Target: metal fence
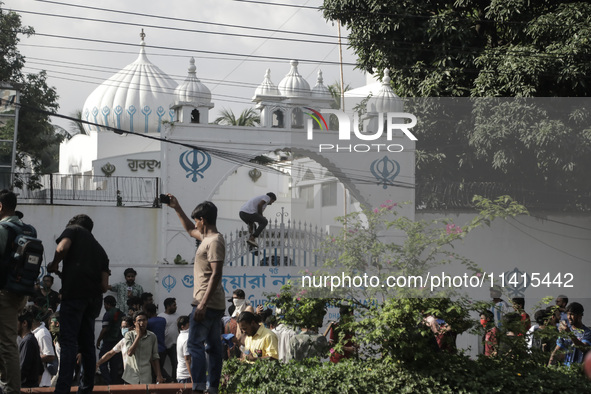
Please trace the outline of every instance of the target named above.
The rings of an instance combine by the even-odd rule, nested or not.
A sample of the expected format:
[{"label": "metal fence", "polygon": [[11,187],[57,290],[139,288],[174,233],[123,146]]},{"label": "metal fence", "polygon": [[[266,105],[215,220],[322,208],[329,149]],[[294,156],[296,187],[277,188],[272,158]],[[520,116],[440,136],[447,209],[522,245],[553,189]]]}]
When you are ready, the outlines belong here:
[{"label": "metal fence", "polygon": [[322,265],[326,257],[321,249],[322,243],[328,234],[316,226],[300,222],[285,221],[286,214],[283,211],[277,214],[280,219],[270,220],[267,226],[257,240],[259,247],[255,250],[251,250],[246,242],[249,237],[248,231],[244,229],[237,230],[226,236],[226,266],[284,266],[313,267]]},{"label": "metal fence", "polygon": [[33,174],[16,174],[16,178],[14,191],[19,195],[19,202],[42,204],[57,204],[75,201],[112,204],[117,205],[152,206],[159,194],[160,186],[160,179],[156,177],[130,177],[62,174],[51,174],[38,176]]}]

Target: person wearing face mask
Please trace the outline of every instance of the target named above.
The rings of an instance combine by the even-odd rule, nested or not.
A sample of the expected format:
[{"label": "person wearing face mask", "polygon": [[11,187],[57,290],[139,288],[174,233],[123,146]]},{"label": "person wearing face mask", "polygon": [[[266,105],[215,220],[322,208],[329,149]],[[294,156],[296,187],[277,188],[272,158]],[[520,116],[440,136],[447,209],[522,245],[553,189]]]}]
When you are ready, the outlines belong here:
[{"label": "person wearing face mask", "polygon": [[231,316],[232,318],[232,325],[233,329],[228,332],[235,335],[234,343],[239,346],[244,344],[245,339],[245,335],[238,328],[238,324],[235,322],[240,314],[245,311],[255,313],[254,308],[246,301],[245,296],[245,292],[241,289],[236,289],[233,293],[232,298],[228,301],[231,301],[235,308]]},{"label": "person wearing face mask", "polygon": [[487,356],[496,356],[498,351],[499,339],[500,331],[495,324],[494,314],[489,310],[483,310],[480,315],[480,324],[484,327],[485,333],[483,337],[484,355]]},{"label": "person wearing face mask", "polygon": [[253,307],[246,301],[245,296],[245,292],[241,289],[236,289],[233,293],[233,295],[230,301],[234,304],[235,308],[234,313],[233,311],[232,317],[235,318],[241,313],[245,311],[249,311],[254,313]]},{"label": "person wearing face mask", "polygon": [[[97,369],[103,364],[110,360],[114,356],[120,353],[123,358],[123,364],[124,370],[127,365],[127,358],[128,360],[127,350],[124,337],[109,351],[102,356],[98,361],[96,367]],[[124,316],[121,321],[120,331],[122,336],[125,337],[125,335],[129,330],[134,328],[133,318],[129,316]]]}]

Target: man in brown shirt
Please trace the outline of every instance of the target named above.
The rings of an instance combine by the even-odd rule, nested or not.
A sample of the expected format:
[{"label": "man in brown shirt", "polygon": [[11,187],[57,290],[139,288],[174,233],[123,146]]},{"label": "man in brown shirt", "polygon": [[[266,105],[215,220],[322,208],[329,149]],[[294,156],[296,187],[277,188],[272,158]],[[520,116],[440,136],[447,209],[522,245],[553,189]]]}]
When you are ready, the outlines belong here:
[{"label": "man in brown shirt", "polygon": [[[193,310],[190,317],[189,338],[187,345],[192,360],[191,365],[191,373],[193,380],[193,393],[204,393],[207,387],[208,393],[218,394],[222,365],[221,319],[225,309],[225,294],[221,282],[223,265],[225,258],[225,242],[223,237],[217,230],[216,224],[217,216],[217,208],[212,202],[206,201],[198,205],[193,211],[190,220],[182,209],[176,197],[169,194],[170,200],[169,206],[175,210],[183,226],[190,236],[201,242],[195,254],[194,270]],[[207,343],[209,359],[206,359],[205,349]]]}]

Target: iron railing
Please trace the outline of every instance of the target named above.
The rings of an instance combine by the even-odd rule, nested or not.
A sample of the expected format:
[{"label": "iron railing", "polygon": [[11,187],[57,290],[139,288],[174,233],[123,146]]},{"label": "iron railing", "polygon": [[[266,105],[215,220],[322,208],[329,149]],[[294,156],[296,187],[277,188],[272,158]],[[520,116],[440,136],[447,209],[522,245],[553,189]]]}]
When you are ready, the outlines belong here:
[{"label": "iron railing", "polygon": [[286,220],[287,214],[282,207],[282,213],[277,213],[278,219],[270,220],[267,226],[260,235],[257,241],[259,245],[258,249],[252,250],[245,241],[250,237],[248,231],[244,228],[231,232],[225,236],[226,244],[226,266],[253,266],[274,267],[279,266],[312,267],[322,266],[326,258],[335,256],[333,255],[327,256],[323,250],[322,245],[328,234],[317,226],[305,223]]},{"label": "iron railing", "polygon": [[119,206],[129,205],[140,206],[151,206],[156,204],[160,188],[160,179],[156,177],[132,177],[110,176],[61,174],[40,175],[17,173],[15,177],[15,186],[13,190],[18,196],[20,202],[42,204],[63,204],[69,201],[75,201],[101,203],[112,203]]}]

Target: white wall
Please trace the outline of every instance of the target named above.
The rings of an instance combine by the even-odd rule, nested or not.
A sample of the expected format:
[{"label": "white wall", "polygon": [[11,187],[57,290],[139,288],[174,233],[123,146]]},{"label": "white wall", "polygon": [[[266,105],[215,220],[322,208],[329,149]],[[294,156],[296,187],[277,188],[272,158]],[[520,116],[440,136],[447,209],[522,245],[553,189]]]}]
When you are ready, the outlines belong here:
[{"label": "white wall", "polygon": [[[525,289],[526,310],[532,317],[541,298],[545,296],[555,297],[563,292],[573,301],[581,302],[587,311],[583,319],[586,325],[591,325],[591,301],[588,282],[591,275],[591,215],[535,214],[540,217],[524,216],[506,221],[498,220],[493,222],[491,226],[477,229],[456,245],[455,251],[473,260],[481,266],[483,270],[497,274],[518,268],[529,273],[573,273],[572,288],[542,287]],[[87,213],[95,222],[93,233],[108,253],[112,270],[111,283],[123,281],[123,269],[134,266],[138,272],[137,282],[147,291],[152,292],[161,309],[164,298],[171,296],[177,297],[180,313],[189,313],[192,288],[181,285],[184,279],[187,285],[192,278],[192,266],[157,265],[162,234],[159,208],[49,206],[21,205],[17,208],[24,213],[24,220],[36,227],[45,247],[46,253],[45,262],[51,262],[56,240],[71,217],[79,213]],[[290,268],[268,268],[228,267],[224,273],[228,296],[235,287],[231,282],[240,283],[255,304],[265,299],[264,293],[277,291],[281,283],[271,276],[299,275]],[[417,213],[417,219],[451,218],[461,226],[473,217],[473,213],[432,213]],[[182,257],[191,262],[196,244],[179,229],[178,243],[187,251]],[[232,212],[229,216],[222,210],[219,226],[221,232],[225,234],[236,229],[238,224]],[[465,335],[458,339],[458,346],[477,348],[478,337]],[[486,300],[490,298],[486,286],[469,292],[474,299]],[[443,267],[447,275],[462,275],[466,270],[461,267]],[[171,281],[163,283],[163,278],[170,274],[176,278],[176,287],[170,288]],[[253,282],[237,281],[236,276],[252,276]],[[264,274],[267,278],[264,287],[254,277]],[[60,284],[57,278],[54,289],[59,290]],[[506,294],[503,298],[508,299],[512,295]]]},{"label": "white wall", "polygon": [[[64,229],[67,223],[73,216],[83,213],[89,215],[94,221],[93,235],[102,245],[109,256],[112,275],[110,279],[111,283],[123,281],[123,270],[128,267],[134,267],[138,272],[137,281],[143,286],[146,291],[154,291],[155,287],[154,276],[155,276],[158,241],[160,230],[159,209],[148,208],[78,206],[41,205],[20,205],[16,208],[24,213],[24,221],[33,225],[37,230],[39,238],[43,241],[45,252],[44,265],[52,261],[56,245],[55,241]],[[56,278],[55,289],[59,291],[60,285],[59,278]]]}]

